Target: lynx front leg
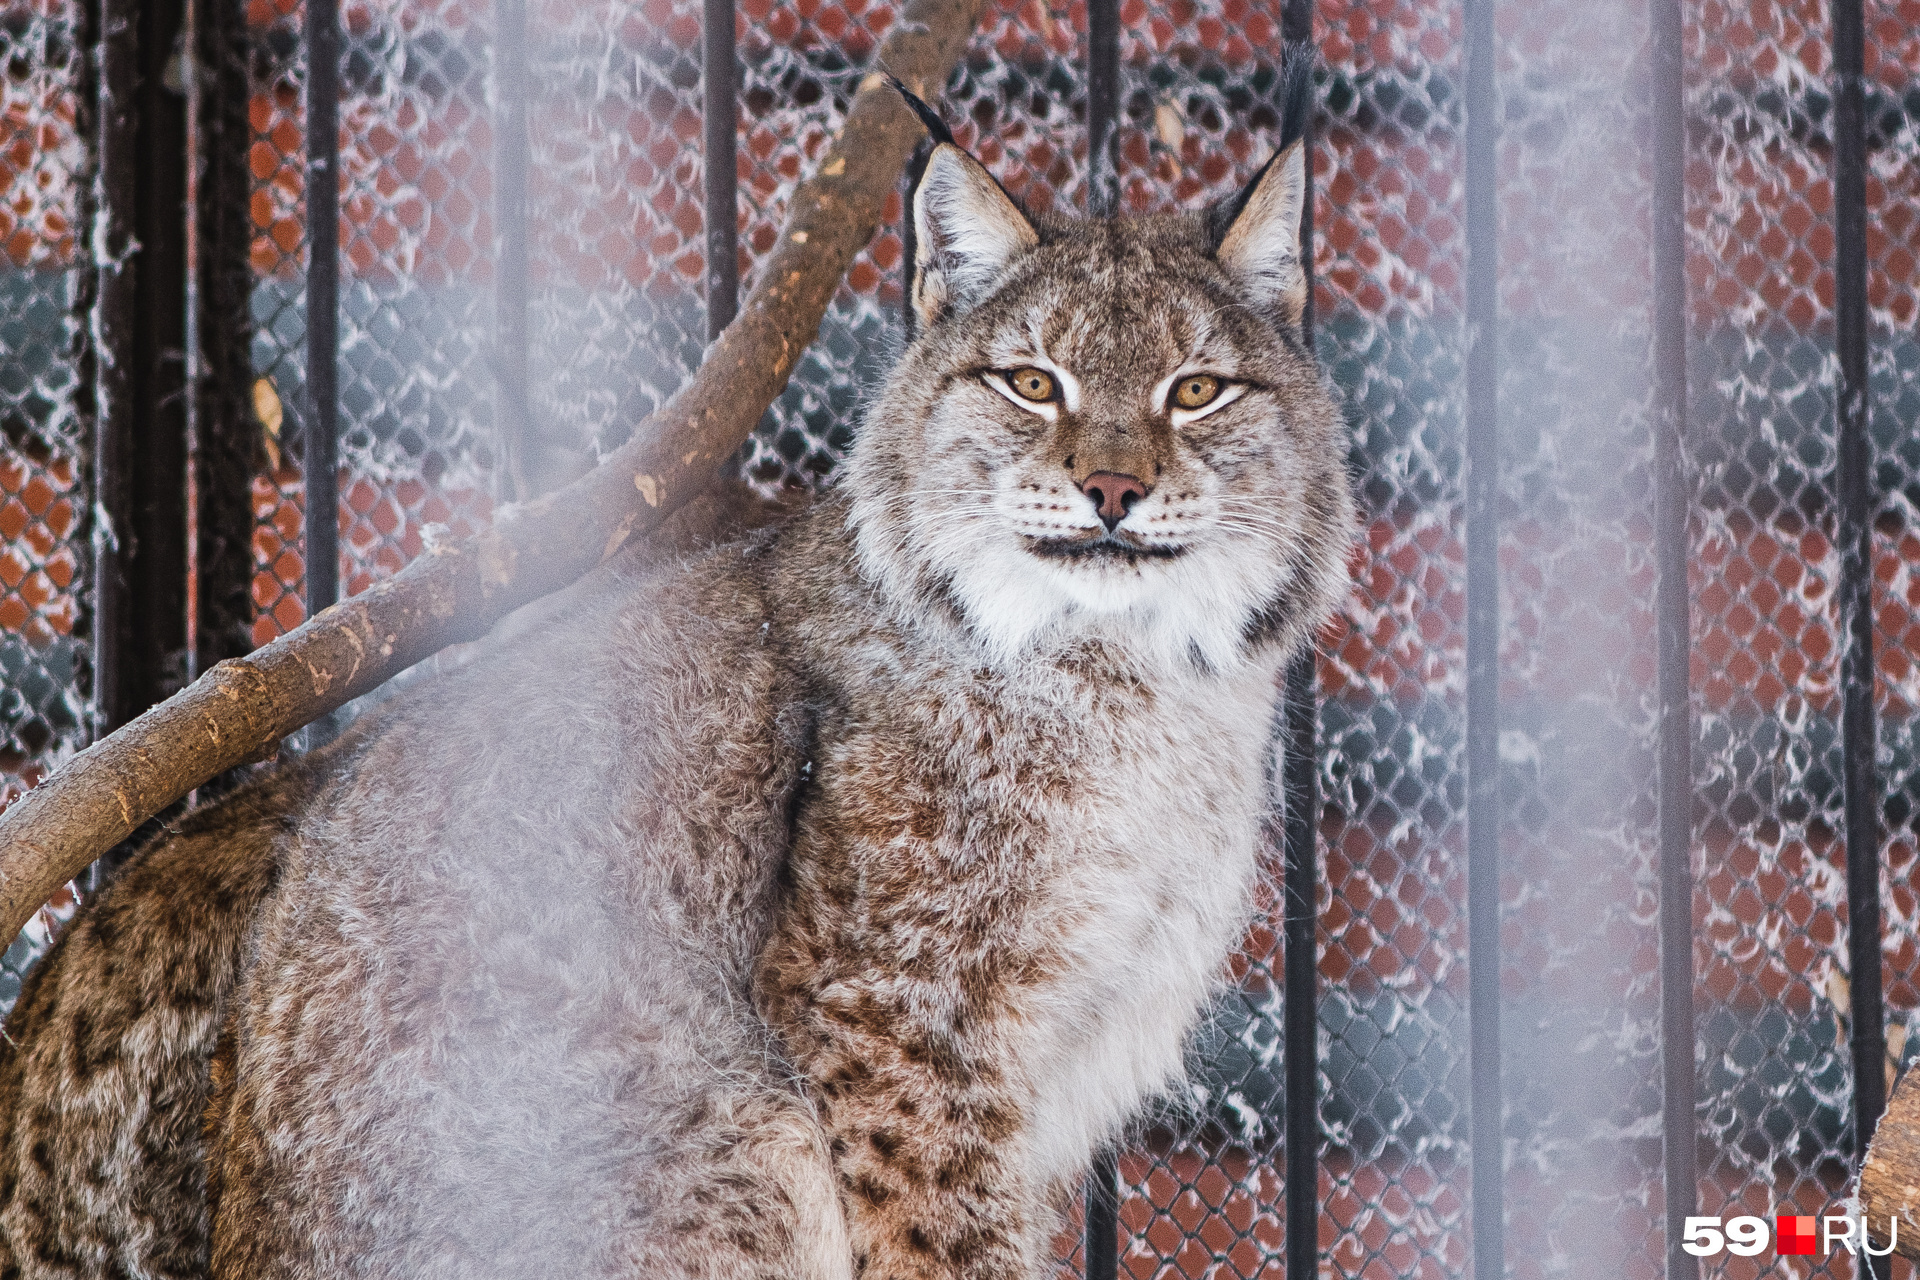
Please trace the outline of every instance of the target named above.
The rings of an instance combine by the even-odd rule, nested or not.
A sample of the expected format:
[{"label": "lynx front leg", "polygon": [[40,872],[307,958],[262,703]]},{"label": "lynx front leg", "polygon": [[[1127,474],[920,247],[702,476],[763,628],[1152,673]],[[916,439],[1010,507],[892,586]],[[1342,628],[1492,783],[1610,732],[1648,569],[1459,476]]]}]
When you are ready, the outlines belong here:
[{"label": "lynx front leg", "polygon": [[852,1274],[846,1224],[821,1129],[805,1103],[791,1094],[754,1090],[741,1097],[717,1093],[684,1110],[672,1139],[675,1155],[651,1172],[655,1221],[645,1240],[632,1250],[634,1279],[671,1276],[686,1280],[850,1280]]},{"label": "lynx front leg", "polygon": [[952,1031],[936,1031],[898,1008],[882,1012],[869,995],[851,1009],[813,1000],[797,1047],[829,1133],[854,1246],[856,1273],[865,1280],[1020,1280],[1036,1275],[1050,1215],[1042,1190],[1029,1184],[1019,1105],[992,1059],[964,1052]]}]

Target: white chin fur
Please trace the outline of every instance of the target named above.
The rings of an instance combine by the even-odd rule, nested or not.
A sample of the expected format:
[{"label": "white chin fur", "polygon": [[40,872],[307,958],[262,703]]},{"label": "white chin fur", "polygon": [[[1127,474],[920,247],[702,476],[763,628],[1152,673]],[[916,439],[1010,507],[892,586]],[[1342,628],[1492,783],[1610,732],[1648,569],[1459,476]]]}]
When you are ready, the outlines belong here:
[{"label": "white chin fur", "polygon": [[1014,491],[995,493],[991,480],[969,488],[930,493],[909,505],[868,496],[864,461],[856,454],[849,467],[849,483],[856,495],[850,517],[860,561],[869,577],[912,602],[928,569],[946,582],[987,662],[1005,667],[1091,637],[1111,642],[1151,669],[1172,673],[1192,671],[1197,661],[1220,673],[1237,669],[1249,660],[1243,641],[1250,619],[1298,576],[1294,561],[1281,550],[1297,531],[1277,527],[1278,543],[1265,535],[1235,531],[1203,516],[1187,520],[1180,536],[1187,550],[1177,558],[1062,560],[1035,555],[1022,535],[1057,537],[1085,533],[1089,511],[1038,512],[1020,508]]},{"label": "white chin fur", "polygon": [[937,544],[927,549],[948,578],[972,629],[997,661],[1008,662],[1071,640],[1096,637],[1116,642],[1150,665],[1167,671],[1191,668],[1197,656],[1214,669],[1230,669],[1243,663],[1242,635],[1251,614],[1279,588],[1270,564],[1257,581],[1244,547],[1237,555],[1214,539],[1173,560],[1143,559],[1137,563],[1052,561],[1030,554],[1010,531],[1001,539],[974,540],[945,557]]}]

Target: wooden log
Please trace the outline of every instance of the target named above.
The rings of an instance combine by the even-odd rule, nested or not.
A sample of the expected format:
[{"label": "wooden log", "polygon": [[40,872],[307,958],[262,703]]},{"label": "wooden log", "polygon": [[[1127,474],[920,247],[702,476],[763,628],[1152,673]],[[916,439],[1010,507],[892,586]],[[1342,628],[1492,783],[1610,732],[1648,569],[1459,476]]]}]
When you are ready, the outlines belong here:
[{"label": "wooden log", "polygon": [[1920,1261],[1920,1071],[1911,1070],[1894,1087],[1887,1107],[1875,1131],[1859,1178],[1858,1196],[1876,1248],[1886,1248],[1889,1217],[1899,1218],[1895,1247],[1898,1254]]},{"label": "wooden log", "polygon": [[[922,126],[878,71],[866,77],[821,164],[795,191],[780,240],[737,317],[713,343],[693,379],[596,469],[564,489],[499,513],[491,529],[474,539],[435,545],[393,578],[323,612],[244,658],[222,661],[189,687],[66,762],[0,815],[0,935],[10,939],[60,886],[166,806],[229,768],[271,756],[285,736],[450,644],[480,637],[503,615],[580,577],[632,539],[647,536],[706,486],[784,387],[855,255],[869,242]],[[986,0],[911,0],[881,46],[878,63],[924,97],[937,95],[978,22]]]}]

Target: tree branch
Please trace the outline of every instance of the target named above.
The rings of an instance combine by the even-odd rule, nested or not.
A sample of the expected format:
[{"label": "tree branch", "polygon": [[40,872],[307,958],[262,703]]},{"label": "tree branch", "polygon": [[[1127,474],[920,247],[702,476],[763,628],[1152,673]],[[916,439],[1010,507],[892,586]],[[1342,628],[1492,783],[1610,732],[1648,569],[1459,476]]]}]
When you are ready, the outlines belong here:
[{"label": "tree branch", "polygon": [[1877,1247],[1886,1248],[1889,1218],[1897,1218],[1905,1225],[1897,1232],[1896,1252],[1920,1261],[1920,1069],[1909,1071],[1892,1090],[1888,1106],[1876,1128],[1859,1178],[1859,1195],[1863,1212]]},{"label": "tree branch", "polygon": [[[0,814],[0,937],[11,938],[58,888],[161,809],[231,767],[270,756],[285,736],[451,643],[479,638],[503,615],[578,578],[633,538],[646,536],[705,487],[786,384],[856,253],[869,242],[921,126],[877,72],[865,78],[819,170],[797,187],[780,241],[740,313],[710,348],[696,376],[602,465],[563,490],[501,512],[490,531],[464,542],[434,547],[391,579],[327,610],[244,658],[223,661],[188,688],[77,755]],[[985,8],[985,0],[912,0],[881,46],[879,64],[923,96],[940,91]]]}]

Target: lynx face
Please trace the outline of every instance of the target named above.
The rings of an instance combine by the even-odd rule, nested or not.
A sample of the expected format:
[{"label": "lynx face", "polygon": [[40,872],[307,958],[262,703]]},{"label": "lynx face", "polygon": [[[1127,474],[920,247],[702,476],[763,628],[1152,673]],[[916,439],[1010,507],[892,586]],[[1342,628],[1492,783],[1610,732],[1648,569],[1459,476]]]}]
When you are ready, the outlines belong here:
[{"label": "lynx face", "polygon": [[861,554],[869,573],[922,603],[941,599],[1000,661],[1086,635],[1117,639],[1161,665],[1230,666],[1271,645],[1289,649],[1325,615],[1341,585],[1351,522],[1340,422],[1297,335],[1305,288],[1297,250],[1304,179],[1300,144],[1290,146],[1235,200],[1199,215],[1083,222],[1027,218],[973,159],[945,141],[934,150],[914,199],[917,272],[912,302],[923,327],[868,418],[848,471]]}]

